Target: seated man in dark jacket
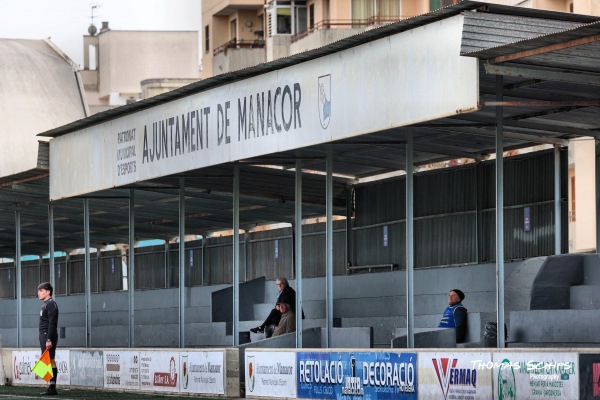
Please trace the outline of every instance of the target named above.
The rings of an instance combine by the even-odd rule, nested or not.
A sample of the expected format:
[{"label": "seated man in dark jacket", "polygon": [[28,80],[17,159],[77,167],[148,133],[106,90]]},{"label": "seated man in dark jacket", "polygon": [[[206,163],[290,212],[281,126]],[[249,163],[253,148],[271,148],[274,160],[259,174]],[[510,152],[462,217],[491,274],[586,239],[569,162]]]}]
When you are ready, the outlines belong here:
[{"label": "seated man in dark jacket", "polygon": [[290,287],[287,279],[283,277],[279,277],[276,281],[279,291],[276,302],[276,306],[271,311],[265,321],[258,327],[250,329],[251,332],[256,333],[263,333],[266,327],[271,325],[275,326],[279,324],[282,314],[278,307],[277,303],[286,303],[290,306],[291,311],[295,313],[296,305],[296,293],[294,289]]},{"label": "seated man in dark jacket", "polygon": [[456,343],[464,343],[465,339],[467,324],[467,309],[461,304],[465,297],[464,293],[458,289],[454,289],[449,292],[448,301],[449,306],[445,310],[438,327],[443,328],[456,328]]}]

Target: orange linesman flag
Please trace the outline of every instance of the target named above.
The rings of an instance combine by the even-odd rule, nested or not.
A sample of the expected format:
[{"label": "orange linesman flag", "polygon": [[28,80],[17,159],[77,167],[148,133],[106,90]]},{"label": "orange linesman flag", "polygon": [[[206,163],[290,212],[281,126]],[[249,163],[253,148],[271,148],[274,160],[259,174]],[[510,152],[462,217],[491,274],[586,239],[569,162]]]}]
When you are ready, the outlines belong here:
[{"label": "orange linesman flag", "polygon": [[52,379],[53,375],[52,367],[49,352],[47,348],[40,358],[36,363],[32,369],[32,371],[48,383]]}]

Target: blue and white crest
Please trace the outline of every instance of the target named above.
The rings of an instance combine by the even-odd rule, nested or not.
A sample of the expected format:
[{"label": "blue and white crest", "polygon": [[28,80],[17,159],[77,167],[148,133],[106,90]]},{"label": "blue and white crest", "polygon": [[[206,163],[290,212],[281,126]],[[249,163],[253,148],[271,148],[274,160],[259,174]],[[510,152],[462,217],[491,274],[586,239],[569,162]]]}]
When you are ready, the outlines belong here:
[{"label": "blue and white crest", "polygon": [[331,116],[331,75],[330,74],[318,77],[318,108],[320,121],[322,128],[326,129],[329,124]]}]

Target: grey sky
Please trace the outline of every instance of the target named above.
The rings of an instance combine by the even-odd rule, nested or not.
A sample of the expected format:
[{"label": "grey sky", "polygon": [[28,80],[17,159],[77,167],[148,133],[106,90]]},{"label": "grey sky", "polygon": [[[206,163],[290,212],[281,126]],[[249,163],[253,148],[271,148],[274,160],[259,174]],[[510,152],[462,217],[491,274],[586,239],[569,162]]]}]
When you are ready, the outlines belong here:
[{"label": "grey sky", "polygon": [[40,39],[49,38],[80,66],[83,62],[83,38],[91,22],[92,6],[98,6],[94,11],[94,23],[99,29],[102,21],[108,21],[112,30],[154,30],[201,31],[201,0],[0,0],[0,38]]}]

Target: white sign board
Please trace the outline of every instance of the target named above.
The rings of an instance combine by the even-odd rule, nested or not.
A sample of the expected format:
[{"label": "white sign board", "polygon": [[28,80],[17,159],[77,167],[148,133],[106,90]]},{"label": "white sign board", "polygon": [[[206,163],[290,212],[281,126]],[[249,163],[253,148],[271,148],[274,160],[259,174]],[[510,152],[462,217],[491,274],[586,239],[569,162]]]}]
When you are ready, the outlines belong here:
[{"label": "white sign board", "polygon": [[71,381],[71,385],[78,386],[103,388],[104,384],[104,368],[102,351],[94,350],[70,350],[70,363],[71,369],[70,373]]},{"label": "white sign board", "polygon": [[55,357],[55,361],[58,372],[57,379],[57,385],[62,386],[67,386],[71,384],[70,367],[70,350],[56,350]]},{"label": "white sign board", "polygon": [[33,385],[35,384],[44,385],[47,383],[36,375],[36,374],[31,371],[41,355],[40,350],[36,351],[12,351],[13,382],[15,384],[24,384]]},{"label": "white sign board", "polygon": [[190,393],[215,394],[224,394],[224,360],[223,351],[218,352],[180,352],[180,366],[181,378],[180,391]]},{"label": "white sign board", "polygon": [[[41,356],[40,350],[25,350],[23,351],[12,351],[13,383],[17,384],[38,385],[46,385],[47,383],[32,372],[32,369]],[[57,380],[57,385],[62,385],[66,386],[70,385],[70,369],[69,364],[70,360],[69,350],[57,350],[55,354],[55,360],[58,371]]]},{"label": "white sign board", "polygon": [[296,377],[296,354],[293,352],[259,352],[245,351],[245,375],[246,395],[249,397],[264,397],[297,398]]},{"label": "white sign board", "polygon": [[50,143],[50,198],[54,200],[238,160],[325,143],[475,110],[478,106],[478,59],[460,56],[463,16],[458,15],[329,55],[244,80],[224,85],[52,139]]},{"label": "white sign board", "polygon": [[529,399],[533,400],[542,399],[561,399],[574,400],[579,399],[579,376],[578,353],[553,353],[549,352],[529,353],[493,353],[494,370],[493,377],[497,389],[494,395],[494,399],[502,400],[511,399]]},{"label": "white sign board", "polygon": [[136,351],[120,351],[116,350],[112,351],[108,350],[103,352],[104,358],[104,388],[135,390],[140,389],[140,353]]},{"label": "white sign board", "polygon": [[475,399],[488,400],[492,398],[492,358],[491,353],[472,353],[468,352],[454,353],[444,353],[440,352],[430,353],[418,353],[418,399],[448,399],[458,400]]},{"label": "white sign board", "polygon": [[153,352],[140,352],[140,389],[154,391],[178,392],[180,375],[179,364],[179,351],[155,351]]}]

